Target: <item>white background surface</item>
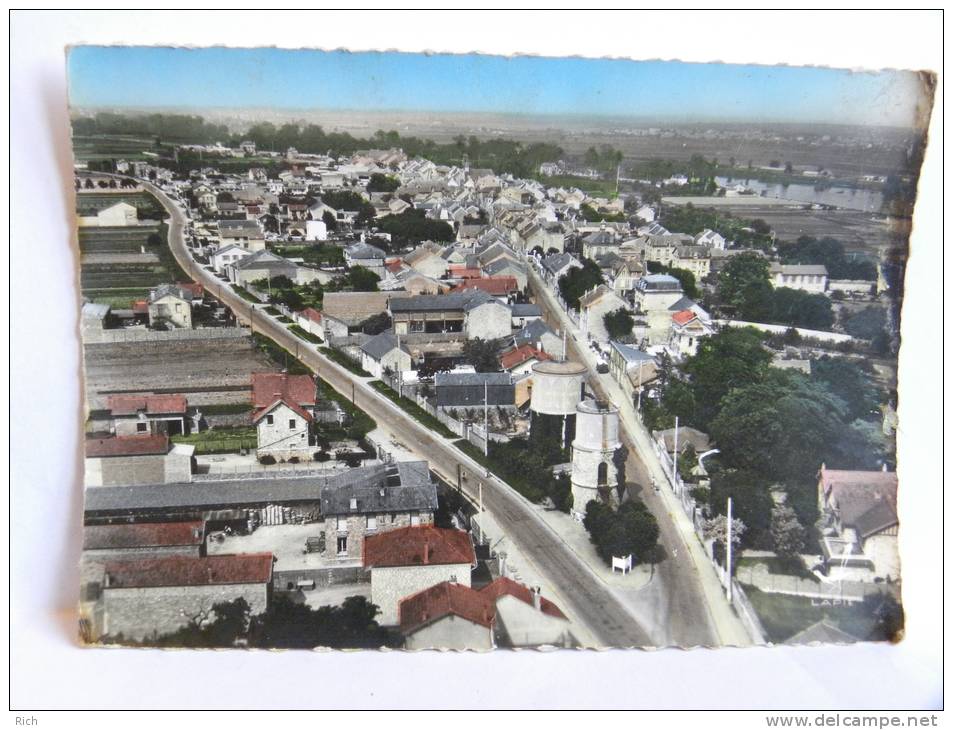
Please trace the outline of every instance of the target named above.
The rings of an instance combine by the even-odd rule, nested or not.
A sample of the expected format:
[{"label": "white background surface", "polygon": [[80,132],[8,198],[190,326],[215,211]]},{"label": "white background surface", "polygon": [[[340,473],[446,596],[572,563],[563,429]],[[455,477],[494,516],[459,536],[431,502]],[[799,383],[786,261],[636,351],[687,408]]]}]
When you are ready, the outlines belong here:
[{"label": "white background surface", "polygon": [[80,649],[76,643],[75,606],[81,518],[81,363],[78,335],[77,255],[71,221],[73,203],[63,46],[77,42],[306,47],[599,56],[941,70],[941,17],[938,13],[630,12],[562,14],[558,12],[461,13],[359,12],[295,15],[211,11],[198,13],[13,13],[11,36],[12,271],[11,530],[12,707],[23,712],[59,708],[120,708],[563,707],[804,709],[933,708],[941,706],[942,568],[941,517],[941,248],[940,109],[936,110],[916,213],[903,318],[900,411],[901,532],[907,636],[902,645],[807,648],[468,654],[406,653],[211,652]]}]

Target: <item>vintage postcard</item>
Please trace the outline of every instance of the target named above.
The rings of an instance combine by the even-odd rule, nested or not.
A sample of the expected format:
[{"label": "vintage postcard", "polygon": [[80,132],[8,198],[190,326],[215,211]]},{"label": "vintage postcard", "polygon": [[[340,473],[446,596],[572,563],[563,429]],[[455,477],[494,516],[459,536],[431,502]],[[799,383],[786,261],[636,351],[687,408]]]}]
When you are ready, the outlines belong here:
[{"label": "vintage postcard", "polygon": [[896,453],[899,330],[908,242],[936,79],[929,73],[614,60],[260,49],[75,46],[68,55],[85,372],[85,485],[79,633],[88,644],[169,647],[432,649],[705,647],[898,641],[904,632],[897,490],[907,488]]}]

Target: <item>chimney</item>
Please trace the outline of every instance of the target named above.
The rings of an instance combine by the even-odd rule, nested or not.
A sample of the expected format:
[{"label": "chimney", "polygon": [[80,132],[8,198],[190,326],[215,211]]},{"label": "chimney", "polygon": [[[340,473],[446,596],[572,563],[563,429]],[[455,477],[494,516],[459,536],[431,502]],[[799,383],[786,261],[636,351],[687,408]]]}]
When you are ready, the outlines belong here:
[{"label": "chimney", "polygon": [[431,551],[430,548],[429,541],[425,542],[424,549],[424,564],[429,564]]},{"label": "chimney", "polygon": [[536,611],[541,611],[541,588],[538,586],[532,589],[532,594],[533,606]]},{"label": "chimney", "polygon": [[506,554],[503,552],[499,552],[498,557],[499,571],[500,577],[506,577],[507,573],[506,568]]}]

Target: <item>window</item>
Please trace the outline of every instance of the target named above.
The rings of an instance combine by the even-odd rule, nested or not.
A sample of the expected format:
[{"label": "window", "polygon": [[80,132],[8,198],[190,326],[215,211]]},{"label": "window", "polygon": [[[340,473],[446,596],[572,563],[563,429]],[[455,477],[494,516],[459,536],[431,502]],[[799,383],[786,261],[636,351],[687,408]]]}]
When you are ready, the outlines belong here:
[{"label": "window", "polygon": [[146,432],[148,429],[148,424],[143,422],[141,422],[136,424],[137,428],[137,432],[142,433]]},{"label": "window", "polygon": [[339,536],[337,539],[337,554],[340,556],[347,555],[347,536]]},{"label": "window", "polygon": [[378,519],[376,515],[368,515],[366,518],[366,530],[370,531],[377,529],[377,519]]},{"label": "window", "polygon": [[273,425],[274,421],[274,416],[270,414],[266,416],[266,423],[269,425]]},{"label": "window", "polygon": [[418,526],[420,523],[420,517],[418,513],[411,513],[410,518],[411,526]]},{"label": "window", "polygon": [[296,427],[296,419],[289,419],[289,428],[291,429],[295,429]]},{"label": "window", "polygon": [[597,475],[598,485],[603,486],[607,485],[608,473],[608,467],[607,463],[603,462],[598,465],[598,471]]},{"label": "window", "polygon": [[347,532],[348,528],[347,521],[347,517],[337,517],[337,532]]}]

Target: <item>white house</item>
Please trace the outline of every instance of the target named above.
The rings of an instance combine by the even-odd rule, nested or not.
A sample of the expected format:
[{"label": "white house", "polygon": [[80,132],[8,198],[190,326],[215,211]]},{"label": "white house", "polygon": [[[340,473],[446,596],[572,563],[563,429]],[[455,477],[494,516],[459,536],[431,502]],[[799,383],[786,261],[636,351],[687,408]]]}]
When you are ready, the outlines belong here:
[{"label": "white house", "polygon": [[253,252],[236,244],[229,244],[216,250],[209,255],[209,262],[217,273],[225,273],[227,267],[248,256],[252,255]]},{"label": "white house", "polygon": [[814,294],[823,294],[827,291],[828,275],[826,267],[822,265],[788,265],[771,262],[769,270],[771,283],[775,288],[784,287],[805,291]]},{"label": "white house", "polygon": [[118,202],[101,210],[94,216],[82,216],[79,220],[79,227],[115,227],[134,226],[138,225],[138,213],[135,207],[125,202]]},{"label": "white house", "polygon": [[286,373],[252,373],[252,399],[255,410],[251,420],[257,426],[258,436],[257,454],[260,458],[267,455],[279,461],[285,461],[290,459],[311,460],[315,449],[315,440],[311,429],[316,403],[316,385],[309,375],[293,375]]}]

